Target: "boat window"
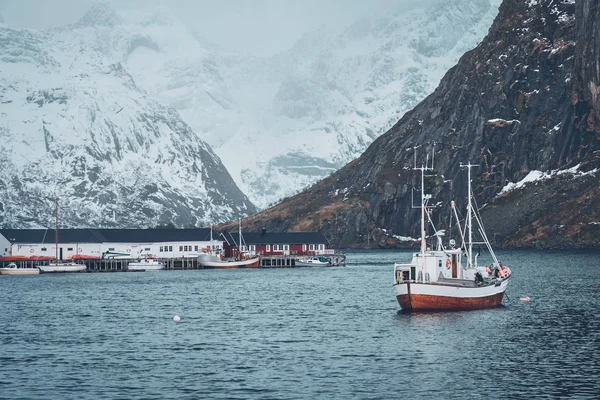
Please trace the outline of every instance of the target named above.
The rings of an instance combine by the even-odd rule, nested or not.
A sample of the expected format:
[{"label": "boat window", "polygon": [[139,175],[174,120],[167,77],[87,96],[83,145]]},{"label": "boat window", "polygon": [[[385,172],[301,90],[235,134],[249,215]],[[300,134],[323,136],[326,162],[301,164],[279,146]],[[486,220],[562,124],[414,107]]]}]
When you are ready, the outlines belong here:
[{"label": "boat window", "polygon": [[270,251],[270,245],[266,245],[266,250],[267,252]]},{"label": "boat window", "polygon": [[71,247],[66,249],[68,250],[66,251],[73,251],[73,248]]},{"label": "boat window", "polygon": [[198,245],[195,245],[194,247],[194,251],[198,251]]},{"label": "boat window", "polygon": [[179,250],[180,252],[183,251],[183,246],[179,246]]},{"label": "boat window", "polygon": [[416,276],[416,267],[411,267],[411,280],[415,280]]},{"label": "boat window", "polygon": [[159,252],[163,252],[163,246],[160,246],[159,251]]},{"label": "boat window", "polygon": [[116,248],[110,248],[107,250],[112,251],[116,250],[114,249]]},{"label": "boat window", "polygon": [[172,246],[169,246],[169,251],[172,252],[173,250]]},{"label": "boat window", "polygon": [[410,275],[408,270],[404,270],[406,271],[402,271],[402,279],[403,281],[407,281],[410,280]]},{"label": "boat window", "polygon": [[442,266],[442,260],[439,260],[438,265],[440,269]]},{"label": "boat window", "polygon": [[145,248],[145,251],[149,251],[152,249],[150,248]]}]

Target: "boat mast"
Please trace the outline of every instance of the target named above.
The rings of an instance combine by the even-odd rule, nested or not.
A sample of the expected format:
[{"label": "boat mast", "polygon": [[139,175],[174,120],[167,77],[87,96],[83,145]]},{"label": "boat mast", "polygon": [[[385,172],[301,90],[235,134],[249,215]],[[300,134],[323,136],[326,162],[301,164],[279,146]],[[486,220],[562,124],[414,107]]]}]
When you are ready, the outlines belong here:
[{"label": "boat mast", "polygon": [[468,195],[467,214],[467,218],[466,222],[468,234],[468,240],[467,263],[467,269],[473,267],[472,262],[472,211],[473,213],[472,204],[471,173],[471,167],[476,167],[479,165],[472,165],[469,160],[467,165],[460,165],[464,168],[467,168],[468,174]]},{"label": "boat mast", "polygon": [[241,222],[241,218],[239,218],[239,228],[238,226],[239,234],[239,245],[238,252],[241,256],[242,246],[242,239]]},{"label": "boat mast", "polygon": [[58,197],[56,197],[55,200],[55,256],[57,263],[58,261]]},{"label": "boat mast", "polygon": [[425,171],[433,171],[433,156],[432,159],[432,166],[428,168],[428,163],[429,159],[427,154],[426,162],[419,167],[416,167],[416,147],[415,149],[415,158],[413,170],[417,170],[421,171],[421,202],[420,206],[421,210],[421,257],[422,279],[425,280],[425,258],[426,246],[425,223],[426,203],[430,196],[425,194],[424,180],[425,176]]},{"label": "boat mast", "polygon": [[425,225],[425,205],[424,182],[424,169],[422,166],[421,171],[421,227],[421,253],[422,257],[424,256],[426,249]]}]

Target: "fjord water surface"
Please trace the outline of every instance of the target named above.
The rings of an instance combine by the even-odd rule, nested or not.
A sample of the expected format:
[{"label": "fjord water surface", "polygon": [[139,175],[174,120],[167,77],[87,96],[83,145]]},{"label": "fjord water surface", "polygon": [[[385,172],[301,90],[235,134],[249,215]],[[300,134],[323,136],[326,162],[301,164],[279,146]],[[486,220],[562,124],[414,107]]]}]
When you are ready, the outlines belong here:
[{"label": "fjord water surface", "polygon": [[[468,312],[401,314],[392,289],[393,263],[410,261],[409,252],[364,251],[347,253],[347,267],[322,268],[170,271],[151,273],[104,273],[0,277],[0,399],[195,399],[216,398],[241,399],[283,399],[498,398],[539,398],[552,397],[595,398],[600,395],[598,352],[600,348],[599,286],[600,252],[500,252],[501,261],[512,268],[513,276],[502,308]],[[181,315],[181,323],[172,322],[173,315]],[[529,303],[518,300],[529,295]]]}]

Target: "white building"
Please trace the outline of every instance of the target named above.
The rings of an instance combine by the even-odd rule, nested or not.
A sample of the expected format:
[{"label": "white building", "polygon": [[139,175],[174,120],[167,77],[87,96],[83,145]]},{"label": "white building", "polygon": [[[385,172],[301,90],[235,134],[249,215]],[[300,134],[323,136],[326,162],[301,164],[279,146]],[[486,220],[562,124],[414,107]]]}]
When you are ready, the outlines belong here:
[{"label": "white building", "polygon": [[59,229],[57,242],[54,229],[0,229],[0,256],[7,257],[35,258],[42,257],[63,259],[82,258],[129,258],[152,257],[166,258],[195,257],[200,253],[208,249],[223,250],[223,242],[218,240],[218,233],[214,233],[215,240],[211,240],[211,229],[203,228],[192,229]]}]

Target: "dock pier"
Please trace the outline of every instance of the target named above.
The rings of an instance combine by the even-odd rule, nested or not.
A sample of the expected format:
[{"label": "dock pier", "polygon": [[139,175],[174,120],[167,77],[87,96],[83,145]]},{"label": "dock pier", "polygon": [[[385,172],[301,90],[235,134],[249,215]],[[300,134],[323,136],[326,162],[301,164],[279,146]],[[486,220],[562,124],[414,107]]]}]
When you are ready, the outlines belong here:
[{"label": "dock pier", "polygon": [[[76,262],[86,264],[86,272],[130,272],[127,268],[129,263],[135,261],[134,259],[83,259]],[[165,265],[165,270],[184,270],[207,269],[199,265],[197,257],[181,258],[155,258]],[[296,268],[295,261],[298,257],[293,255],[272,255],[261,257],[259,268]],[[48,265],[50,261],[31,260],[23,259],[24,260],[0,261],[0,267],[4,267],[10,263],[15,263],[20,266],[33,267],[44,265]],[[332,266],[340,266],[345,265],[345,254],[336,254],[329,256]]]}]

